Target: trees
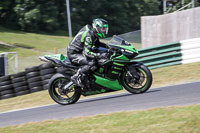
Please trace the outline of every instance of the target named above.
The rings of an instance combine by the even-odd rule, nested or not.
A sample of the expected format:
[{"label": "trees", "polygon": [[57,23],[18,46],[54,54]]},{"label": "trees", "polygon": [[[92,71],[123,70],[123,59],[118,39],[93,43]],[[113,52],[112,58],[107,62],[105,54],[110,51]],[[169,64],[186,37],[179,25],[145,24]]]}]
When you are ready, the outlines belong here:
[{"label": "trees", "polygon": [[[162,13],[159,8],[161,2],[158,0],[100,0],[70,0],[71,14],[72,26],[73,34],[76,34],[79,30],[82,27],[86,24],[90,24],[94,18],[102,18],[106,19],[109,23],[109,31],[110,35],[114,34],[118,34],[139,29],[140,29],[140,16],[147,15],[154,15]],[[3,0],[3,2],[0,2],[0,25],[7,26],[17,28],[21,30],[34,32],[43,31],[53,32],[57,30],[67,30],[66,4],[64,0],[51,0],[45,1],[47,0]]]},{"label": "trees", "polygon": [[140,29],[140,16],[147,15],[156,15],[161,13],[161,11],[159,7],[161,3],[159,0],[111,0],[100,0],[102,1],[96,0],[81,0],[83,1],[78,0],[74,0],[71,2],[72,14],[71,12],[72,17],[72,21],[73,33],[78,31],[82,26],[86,24],[91,23],[94,18],[102,18],[106,19],[109,23],[109,33],[110,35],[114,34],[118,34],[131,31]]},{"label": "trees", "polygon": [[54,0],[49,1],[41,0],[35,0],[37,1],[31,0],[16,0],[16,4],[14,8],[14,12],[15,12],[17,16],[16,21],[17,19],[17,24],[20,26],[21,30],[30,31],[40,31],[38,30],[47,31],[53,31],[58,29],[59,27],[59,23],[57,17],[59,13],[58,11],[58,7],[56,6],[55,5],[56,1]]},{"label": "trees", "polygon": [[17,24],[15,22],[16,15],[14,11],[12,10],[16,3],[15,4],[15,0],[1,0],[0,3],[0,24],[5,26],[9,26],[11,28],[17,28]]}]

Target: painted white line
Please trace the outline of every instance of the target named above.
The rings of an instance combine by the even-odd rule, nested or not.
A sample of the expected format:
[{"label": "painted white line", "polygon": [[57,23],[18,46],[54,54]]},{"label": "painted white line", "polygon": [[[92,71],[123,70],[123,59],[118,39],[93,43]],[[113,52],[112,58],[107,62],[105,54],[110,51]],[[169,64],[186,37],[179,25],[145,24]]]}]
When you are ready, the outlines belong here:
[{"label": "painted white line", "polygon": [[16,109],[4,112],[0,112],[0,116],[2,114],[14,112],[20,111],[33,109],[37,108],[50,106],[55,105],[57,104],[49,104],[47,105],[37,106],[26,108]]}]

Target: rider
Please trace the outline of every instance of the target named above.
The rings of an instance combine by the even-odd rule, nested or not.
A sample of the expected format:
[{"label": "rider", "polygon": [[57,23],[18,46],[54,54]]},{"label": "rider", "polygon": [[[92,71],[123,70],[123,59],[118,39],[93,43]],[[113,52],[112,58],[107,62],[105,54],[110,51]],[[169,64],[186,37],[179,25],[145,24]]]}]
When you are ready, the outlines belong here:
[{"label": "rider", "polygon": [[99,41],[99,38],[105,38],[108,33],[108,25],[107,21],[103,19],[98,18],[93,20],[92,27],[89,25],[84,26],[78,33],[70,43],[67,49],[67,55],[70,61],[74,64],[82,66],[80,68],[75,75],[71,77],[72,82],[81,87],[84,87],[83,82],[82,84],[83,77],[96,69],[96,59],[100,59],[104,57],[104,59],[106,55],[105,53],[101,53],[95,49],[99,48],[97,47],[102,47],[107,48],[107,46],[106,44]]}]

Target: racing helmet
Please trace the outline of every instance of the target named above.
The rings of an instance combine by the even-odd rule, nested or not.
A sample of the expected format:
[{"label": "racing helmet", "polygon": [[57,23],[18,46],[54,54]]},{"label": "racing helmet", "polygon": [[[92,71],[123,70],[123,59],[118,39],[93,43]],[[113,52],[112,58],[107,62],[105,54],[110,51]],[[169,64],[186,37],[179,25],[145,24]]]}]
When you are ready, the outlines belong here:
[{"label": "racing helmet", "polygon": [[97,18],[98,19],[94,19],[92,25],[95,32],[97,36],[101,38],[105,38],[107,36],[108,32],[108,22],[107,21],[103,19]]}]

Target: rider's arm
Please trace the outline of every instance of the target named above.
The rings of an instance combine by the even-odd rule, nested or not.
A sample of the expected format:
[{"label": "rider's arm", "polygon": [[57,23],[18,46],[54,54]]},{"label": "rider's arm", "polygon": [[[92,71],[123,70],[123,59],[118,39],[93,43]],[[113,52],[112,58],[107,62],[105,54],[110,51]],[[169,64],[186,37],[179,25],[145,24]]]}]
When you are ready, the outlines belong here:
[{"label": "rider's arm", "polygon": [[99,40],[98,38],[96,42],[97,46],[101,47],[108,48],[108,45],[104,43],[99,41]]},{"label": "rider's arm", "polygon": [[88,57],[91,58],[95,58],[97,55],[97,53],[93,52],[92,49],[93,45],[93,41],[91,36],[87,36],[85,39],[84,43],[84,47],[83,54]]}]

